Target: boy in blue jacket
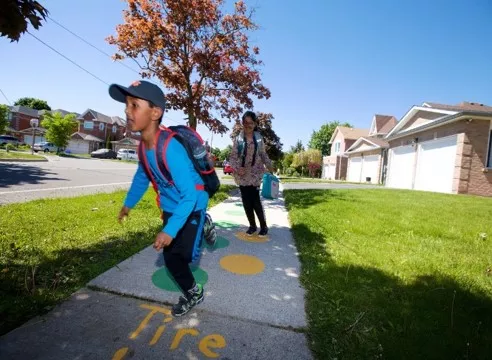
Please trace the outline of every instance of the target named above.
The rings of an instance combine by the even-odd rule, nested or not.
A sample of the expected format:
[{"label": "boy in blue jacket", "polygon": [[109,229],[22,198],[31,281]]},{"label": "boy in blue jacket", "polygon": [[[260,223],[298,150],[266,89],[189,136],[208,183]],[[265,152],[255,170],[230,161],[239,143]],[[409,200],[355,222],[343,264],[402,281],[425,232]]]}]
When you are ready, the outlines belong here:
[{"label": "boy in blue jacket", "polygon": [[[197,172],[184,147],[175,138],[171,138],[164,155],[173,183],[164,178],[158,167],[155,151],[163,151],[155,148],[160,124],[164,113],[165,105],[164,93],[158,86],[146,81],[136,81],[128,87],[114,84],[110,86],[109,91],[110,96],[117,101],[126,103],[127,126],[134,132],[140,132],[149,169],[157,185],[164,225],[162,231],[157,234],[153,247],[158,251],[163,249],[165,264],[184,294],[172,308],[173,316],[183,316],[204,299],[204,293],[202,285],[196,283],[188,263],[200,256],[200,249],[209,198],[207,192],[203,190],[203,181]],[[140,158],[138,167],[118,218],[120,222],[128,215],[130,211],[140,200],[149,187],[149,178]]]}]

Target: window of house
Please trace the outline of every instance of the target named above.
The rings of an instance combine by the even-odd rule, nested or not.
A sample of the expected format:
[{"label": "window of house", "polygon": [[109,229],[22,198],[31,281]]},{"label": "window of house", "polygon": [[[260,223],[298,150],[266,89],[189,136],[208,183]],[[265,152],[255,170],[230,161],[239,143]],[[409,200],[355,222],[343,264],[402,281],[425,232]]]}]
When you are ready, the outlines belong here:
[{"label": "window of house", "polygon": [[91,121],[84,121],[84,129],[93,129],[94,125],[95,124]]},{"label": "window of house", "polygon": [[489,133],[489,141],[487,163],[487,168],[492,168],[492,129]]},{"label": "window of house", "polygon": [[104,123],[100,123],[99,128],[100,131],[104,131]]},{"label": "window of house", "polygon": [[13,113],[11,112],[9,112],[8,117],[8,121],[11,122],[12,122],[13,117]]},{"label": "window of house", "polygon": [[113,125],[112,130],[113,133],[116,133],[117,129],[117,126],[115,125]]},{"label": "window of house", "polygon": [[336,142],[335,145],[335,153],[339,153],[340,151],[340,144],[341,146],[340,142]]}]

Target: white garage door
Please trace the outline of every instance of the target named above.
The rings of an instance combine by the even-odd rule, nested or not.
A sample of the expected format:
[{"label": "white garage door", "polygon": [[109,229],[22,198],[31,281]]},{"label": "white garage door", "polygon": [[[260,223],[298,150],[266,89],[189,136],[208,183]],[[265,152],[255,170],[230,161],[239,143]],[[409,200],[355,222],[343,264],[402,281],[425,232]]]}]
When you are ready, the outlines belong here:
[{"label": "white garage door", "polygon": [[348,168],[347,181],[354,182],[360,182],[361,180],[361,176],[362,158],[360,157],[350,157],[348,163]]},{"label": "white garage door", "polygon": [[335,179],[335,165],[333,164],[327,164],[323,165],[323,171],[322,178],[325,179]]},{"label": "white garage door", "polygon": [[415,190],[422,190],[449,193],[452,192],[456,155],[457,136],[443,138],[421,143],[419,145],[417,171],[415,181]]},{"label": "white garage door", "polygon": [[386,185],[389,187],[405,189],[411,189],[412,187],[413,173],[415,157],[415,149],[410,145],[406,146],[402,146],[390,149],[388,173]]},{"label": "white garage door", "polygon": [[370,182],[376,184],[378,183],[379,179],[379,175],[378,171],[379,169],[379,155],[372,155],[368,156],[364,156],[362,166],[362,177],[360,181],[365,182],[367,178],[370,178]]},{"label": "white garage door", "polygon": [[72,153],[77,154],[88,154],[89,152],[89,143],[84,141],[78,140],[70,140],[69,145],[68,143],[67,150],[68,150]]},{"label": "white garage door", "polygon": [[330,166],[325,164],[324,166],[323,164],[322,178],[324,179],[328,179],[329,177],[329,170]]}]

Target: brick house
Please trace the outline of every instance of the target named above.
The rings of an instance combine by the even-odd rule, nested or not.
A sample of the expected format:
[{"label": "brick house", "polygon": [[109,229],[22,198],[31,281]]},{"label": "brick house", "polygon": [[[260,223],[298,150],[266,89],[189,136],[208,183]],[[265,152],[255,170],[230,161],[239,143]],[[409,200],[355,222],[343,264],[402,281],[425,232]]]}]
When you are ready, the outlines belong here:
[{"label": "brick house", "polygon": [[[32,144],[32,137],[35,132],[35,137],[34,142],[36,143],[46,141],[44,135],[46,130],[41,127],[41,123],[45,114],[59,112],[64,116],[68,114],[73,113],[62,109],[57,109],[49,111],[32,109],[24,106],[10,106],[8,118],[10,123],[7,132],[17,137],[22,142],[29,145]],[[30,124],[31,119],[38,119],[38,128],[33,129]]]},{"label": "brick house", "polygon": [[110,116],[103,114],[91,109],[88,109],[76,118],[78,125],[77,131],[73,134],[68,146],[67,150],[73,153],[89,153],[102,147],[106,147],[112,142],[122,140],[125,136],[126,128],[126,124],[125,120],[117,116]]},{"label": "brick house", "polygon": [[31,128],[30,123],[31,119],[38,119],[40,123],[40,114],[38,110],[33,109],[23,106],[9,106],[9,112],[8,116],[9,124],[7,131],[7,133],[17,137],[19,141],[29,143],[24,140],[24,135],[22,132],[27,130]]},{"label": "brick house", "polygon": [[357,139],[363,136],[367,136],[369,132],[367,129],[361,129],[339,126],[335,130],[330,140],[331,148],[331,156],[323,156],[322,178],[327,179],[345,180],[347,175],[347,168],[348,158],[345,154],[345,151],[351,146],[352,146]]},{"label": "brick house", "polygon": [[441,192],[459,194],[469,194],[485,196],[492,196],[492,107],[477,103],[463,102],[457,105],[447,105],[427,102],[419,106],[413,106],[385,138],[389,145],[388,156],[388,169],[386,183],[387,187]]},{"label": "brick house", "polygon": [[344,154],[348,157],[347,172],[347,181],[354,182],[369,182],[375,184],[384,182],[387,158],[387,151],[389,144],[383,139],[397,123],[396,117],[389,115],[385,115],[375,114],[373,118],[368,136],[361,137],[354,142],[347,150]]}]

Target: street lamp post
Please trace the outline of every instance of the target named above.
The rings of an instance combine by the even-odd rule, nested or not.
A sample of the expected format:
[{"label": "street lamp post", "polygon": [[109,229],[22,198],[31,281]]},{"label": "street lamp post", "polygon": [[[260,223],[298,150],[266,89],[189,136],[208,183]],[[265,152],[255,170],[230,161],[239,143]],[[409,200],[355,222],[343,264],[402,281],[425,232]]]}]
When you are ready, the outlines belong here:
[{"label": "street lamp post", "polygon": [[37,128],[39,124],[39,120],[35,118],[33,118],[30,120],[30,124],[32,128],[33,133],[32,137],[31,154],[35,153],[34,152],[33,148],[34,148],[35,139],[36,129]]}]

